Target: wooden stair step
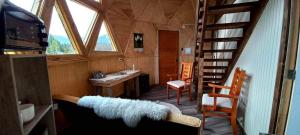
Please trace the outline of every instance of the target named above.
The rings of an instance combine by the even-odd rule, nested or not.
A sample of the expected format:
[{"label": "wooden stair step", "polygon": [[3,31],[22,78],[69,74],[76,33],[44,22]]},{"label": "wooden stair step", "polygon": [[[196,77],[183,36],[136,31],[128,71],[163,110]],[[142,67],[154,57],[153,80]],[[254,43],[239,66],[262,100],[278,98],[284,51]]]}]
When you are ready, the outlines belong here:
[{"label": "wooden stair step", "polygon": [[209,84],[207,83],[215,84],[219,84],[219,85],[223,82],[220,80],[215,80],[211,81],[203,80],[203,84]]},{"label": "wooden stair step", "polygon": [[199,18],[198,23],[198,25],[202,25],[202,18]]},{"label": "wooden stair step", "polygon": [[223,14],[234,13],[243,12],[247,12],[252,10],[260,3],[258,2],[246,2],[244,3],[234,4],[230,4],[217,6],[209,7],[208,10],[207,14],[210,15]]},{"label": "wooden stair step", "polygon": [[206,25],[206,30],[213,30],[228,29],[234,29],[247,27],[246,26],[250,23],[246,22],[238,22],[236,23],[230,23],[216,24],[212,24]]},{"label": "wooden stair step", "polygon": [[202,7],[200,8],[199,9],[199,13],[203,13],[204,12],[204,8]]},{"label": "wooden stair step", "polygon": [[202,73],[205,75],[203,76],[224,76],[226,74],[224,73],[219,73],[207,72]]},{"label": "wooden stair step", "polygon": [[204,69],[227,69],[229,67],[225,66],[204,66]]},{"label": "wooden stair step", "polygon": [[221,85],[221,83],[217,83],[204,82],[203,84],[204,86],[208,86],[209,83],[211,84],[220,85]]},{"label": "wooden stair step", "polygon": [[202,77],[204,78],[208,79],[206,78],[212,79],[210,78],[217,79],[223,79],[220,77],[215,77],[207,76]]},{"label": "wooden stair step", "polygon": [[[213,88],[209,86],[203,86],[203,90],[212,90]],[[216,88],[216,90],[222,90],[220,88]]]},{"label": "wooden stair step", "polygon": [[231,60],[232,59],[204,59],[205,62],[227,62]]},{"label": "wooden stair step", "polygon": [[224,52],[224,53],[227,52],[233,52],[237,50],[235,49],[226,49],[222,50],[203,50],[204,53],[211,53]]},{"label": "wooden stair step", "polygon": [[206,38],[202,41],[207,42],[230,42],[239,41],[243,39],[242,37],[232,37],[228,38]]}]

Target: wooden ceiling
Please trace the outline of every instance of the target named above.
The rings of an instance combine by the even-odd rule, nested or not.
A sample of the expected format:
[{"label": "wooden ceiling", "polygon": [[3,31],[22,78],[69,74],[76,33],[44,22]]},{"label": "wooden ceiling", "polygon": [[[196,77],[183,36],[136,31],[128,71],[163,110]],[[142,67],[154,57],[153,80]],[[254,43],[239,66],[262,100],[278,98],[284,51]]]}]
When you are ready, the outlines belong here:
[{"label": "wooden ceiling", "polygon": [[195,6],[196,0],[103,0],[103,7],[105,7],[102,12],[103,12],[106,19],[109,23],[110,27],[111,27],[117,41],[121,47],[123,51],[125,50],[130,36],[135,29],[137,22],[141,23],[139,22],[150,24],[157,29],[173,29],[177,30],[184,24],[194,24],[195,20]]},{"label": "wooden ceiling", "polygon": [[[51,25],[50,24],[52,7],[55,1],[63,10],[61,14],[65,18],[64,22],[69,26],[73,40],[75,40],[77,48],[80,53],[85,56],[89,56],[93,53],[97,53],[94,50],[95,45],[99,31],[100,26],[103,20],[106,20],[112,32],[112,35],[114,38],[122,53],[126,48],[131,34],[136,31],[135,27],[136,23],[146,23],[152,25],[157,30],[161,29],[174,30],[179,30],[184,24],[188,24],[192,25],[195,24],[196,2],[198,0],[103,0],[99,3],[93,0],[73,0],[92,9],[98,12],[100,17],[96,21],[94,28],[91,33],[90,39],[86,48],[82,42],[76,41],[79,40],[78,32],[72,28],[75,22],[70,19],[70,13],[67,12],[65,2],[60,0],[48,0],[44,2],[46,8],[42,8],[40,15],[44,19],[47,26]],[[223,3],[227,1],[225,0],[211,0],[209,5],[213,5]],[[232,0],[226,0],[231,2]]]}]

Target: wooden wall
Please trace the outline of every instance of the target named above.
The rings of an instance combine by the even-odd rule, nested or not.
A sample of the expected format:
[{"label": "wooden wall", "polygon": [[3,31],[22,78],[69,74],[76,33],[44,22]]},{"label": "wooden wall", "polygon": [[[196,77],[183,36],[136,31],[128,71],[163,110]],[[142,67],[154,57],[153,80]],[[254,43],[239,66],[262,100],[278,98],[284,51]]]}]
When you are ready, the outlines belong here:
[{"label": "wooden wall", "polygon": [[85,62],[79,62],[67,64],[63,64],[53,65],[48,66],[49,77],[52,94],[63,94],[75,96],[82,96],[86,95],[90,93],[91,88],[88,81],[89,75],[88,67],[88,63],[87,61]]},{"label": "wooden wall", "polygon": [[[105,17],[109,22],[113,32],[115,34],[115,38],[121,47],[125,57],[125,63],[126,67],[130,67],[134,64],[137,68],[150,75],[150,84],[158,84],[158,64],[157,62],[159,57],[158,54],[158,30],[165,30],[180,31],[180,43],[179,48],[191,46],[195,44],[194,36],[195,8],[195,0],[125,0],[114,0],[114,1],[105,13]],[[133,33],[144,33],[144,52],[140,53],[134,51],[133,46]],[[192,55],[188,57],[183,57],[183,60],[192,61]],[[186,28],[182,28],[184,24]]]},{"label": "wooden wall", "polygon": [[[180,35],[179,39],[180,41],[179,49],[185,47],[194,46],[195,42],[194,38],[195,6],[196,0],[103,0],[103,5],[102,9],[103,17],[111,29],[113,37],[121,50],[122,54],[117,56],[104,57],[94,56],[88,57],[86,62],[78,62],[66,64],[62,64],[49,66],[49,71],[52,93],[55,94],[66,94],[80,96],[91,94],[91,87],[88,81],[90,73],[99,70],[103,72],[108,73],[131,68],[133,64],[141,71],[150,75],[150,85],[158,84],[158,30],[166,30],[179,31]],[[144,33],[144,52],[135,52],[133,46],[133,33]],[[121,95],[123,87],[120,85],[115,88],[114,95]],[[185,57],[180,57],[180,60],[187,61],[192,61],[193,55]],[[124,61],[119,61],[119,58],[124,58]]]}]

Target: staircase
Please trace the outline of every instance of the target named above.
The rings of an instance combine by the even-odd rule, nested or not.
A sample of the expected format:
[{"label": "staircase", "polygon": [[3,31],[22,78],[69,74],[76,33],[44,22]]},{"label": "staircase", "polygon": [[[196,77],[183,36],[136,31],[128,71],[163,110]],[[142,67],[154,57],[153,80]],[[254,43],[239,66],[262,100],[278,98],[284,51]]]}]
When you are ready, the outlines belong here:
[{"label": "staircase", "polygon": [[[209,92],[212,89],[208,87],[208,83],[220,84],[220,85],[224,84],[233,69],[234,66],[237,61],[247,42],[266,5],[269,0],[261,0],[253,2],[240,3],[236,4],[229,4],[213,6],[210,5],[210,0],[202,0],[198,1],[197,22],[197,34],[195,51],[194,78],[193,82],[195,87],[195,90],[198,91],[198,98],[202,99],[201,98],[203,93]],[[250,19],[247,21],[239,22],[235,22],[217,23],[220,18],[225,14],[233,13],[237,14],[246,13],[250,14]],[[243,32],[240,36],[228,37],[223,37],[217,36],[220,30],[225,31],[239,30]]]}]

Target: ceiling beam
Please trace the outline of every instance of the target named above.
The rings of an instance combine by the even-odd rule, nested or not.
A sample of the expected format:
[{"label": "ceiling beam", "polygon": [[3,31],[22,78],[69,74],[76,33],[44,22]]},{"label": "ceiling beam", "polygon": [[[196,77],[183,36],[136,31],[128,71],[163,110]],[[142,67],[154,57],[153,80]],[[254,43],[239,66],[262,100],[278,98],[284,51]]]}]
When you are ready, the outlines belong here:
[{"label": "ceiling beam", "polygon": [[81,55],[86,56],[85,46],[84,45],[82,41],[79,33],[75,24],[74,20],[73,20],[69,9],[65,0],[56,0],[56,6],[59,8],[57,8],[60,18],[64,20],[61,21],[63,22],[66,29],[67,34],[70,36],[72,44],[75,46],[79,54],[83,54]]},{"label": "ceiling beam", "polygon": [[97,2],[93,0],[71,0],[81,4],[86,6],[87,7],[88,7],[96,11],[97,13],[101,8],[101,3]]}]

